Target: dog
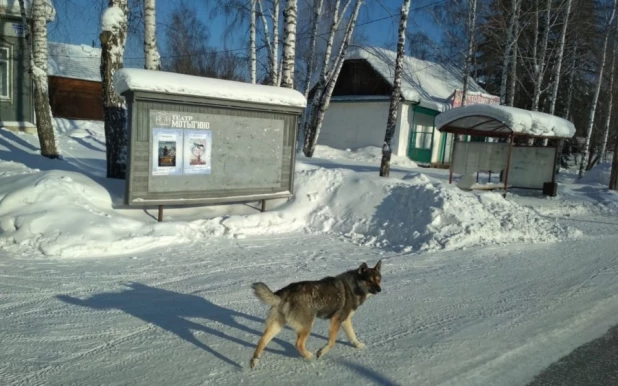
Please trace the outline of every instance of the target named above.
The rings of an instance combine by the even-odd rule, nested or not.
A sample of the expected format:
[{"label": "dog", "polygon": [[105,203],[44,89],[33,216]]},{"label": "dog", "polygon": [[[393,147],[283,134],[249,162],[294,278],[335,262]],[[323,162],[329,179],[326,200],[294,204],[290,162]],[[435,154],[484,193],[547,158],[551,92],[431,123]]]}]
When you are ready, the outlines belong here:
[{"label": "dog", "polygon": [[350,270],[335,277],[326,277],[317,281],[306,281],[293,283],[273,293],[266,284],[259,282],[252,284],[253,293],[264,303],[271,306],[267,317],[265,330],[259,341],[250,363],[252,369],[256,367],[263,351],[268,344],[281,330],[286,324],[291,326],[297,333],[296,347],[303,358],[311,359],[313,355],[306,347],[306,341],[311,332],[316,317],[330,320],[328,343],[316,352],[317,359],[323,356],[334,347],[339,329],[343,328],[351,343],[357,348],[361,349],[366,346],[358,340],[352,325],[351,319],[354,313],[365,301],[370,296],[381,292],[381,259],[373,268],[369,268],[367,264],[363,262],[357,269]]}]

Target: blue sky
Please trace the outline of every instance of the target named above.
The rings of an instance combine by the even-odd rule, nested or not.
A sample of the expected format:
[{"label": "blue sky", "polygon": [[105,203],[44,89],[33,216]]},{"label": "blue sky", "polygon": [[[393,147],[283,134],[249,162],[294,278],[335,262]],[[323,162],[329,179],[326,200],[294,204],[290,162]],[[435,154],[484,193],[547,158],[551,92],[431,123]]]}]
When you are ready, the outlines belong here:
[{"label": "blue sky", "polygon": [[[57,42],[91,45],[94,41],[95,46],[99,47],[99,8],[93,6],[94,0],[70,0],[71,6],[67,6],[67,0],[55,1],[58,13],[56,21],[50,25],[49,40]],[[369,40],[365,43],[393,49],[396,45],[398,15],[402,0],[366,0],[358,20],[359,24],[358,30]],[[207,6],[208,0],[184,0],[195,8],[199,17],[209,26],[211,36],[209,46],[232,49],[245,47],[247,37],[242,36],[242,32],[237,33],[235,39],[228,40],[224,43],[221,37],[228,21],[222,16],[212,18]],[[164,28],[169,28],[169,16],[174,8],[179,4],[181,0],[157,0],[157,17],[159,46],[163,56],[164,40]],[[421,11],[412,11],[409,23],[409,30],[422,30],[435,37],[439,32],[425,12]],[[128,65],[139,63],[142,53],[141,41],[135,39],[129,42],[125,56]],[[412,9],[422,7],[449,0],[417,0],[412,2]],[[383,18],[388,19],[372,22]],[[391,20],[388,16],[394,16]]]}]

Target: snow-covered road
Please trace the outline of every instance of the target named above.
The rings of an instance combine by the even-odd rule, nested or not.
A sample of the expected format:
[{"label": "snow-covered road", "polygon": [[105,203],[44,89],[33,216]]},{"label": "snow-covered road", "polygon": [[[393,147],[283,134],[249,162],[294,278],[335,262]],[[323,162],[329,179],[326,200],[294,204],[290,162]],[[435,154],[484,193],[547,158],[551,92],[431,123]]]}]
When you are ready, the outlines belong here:
[{"label": "snow-covered road", "polygon": [[[377,384],[386,385],[454,385],[525,384],[551,363],[618,323],[618,265],[615,236],[586,237],[575,241],[548,244],[496,246],[418,255],[388,253],[346,242],[327,235],[290,234],[292,235],[239,239],[216,239],[130,256],[67,260],[56,260],[0,255],[0,385],[203,385]],[[262,329],[266,309],[250,292],[249,284],[258,279],[276,288],[295,280],[319,278],[351,268],[363,261],[374,262],[383,257],[383,293],[370,299],[355,316],[355,329],[368,348],[360,351],[347,344],[341,332],[338,345],[321,360],[305,361],[295,352],[293,331],[285,330],[270,345],[257,369],[250,371],[248,362]],[[328,322],[317,322],[307,347],[314,352],[325,343]],[[618,228],[607,221],[605,229]]]}]

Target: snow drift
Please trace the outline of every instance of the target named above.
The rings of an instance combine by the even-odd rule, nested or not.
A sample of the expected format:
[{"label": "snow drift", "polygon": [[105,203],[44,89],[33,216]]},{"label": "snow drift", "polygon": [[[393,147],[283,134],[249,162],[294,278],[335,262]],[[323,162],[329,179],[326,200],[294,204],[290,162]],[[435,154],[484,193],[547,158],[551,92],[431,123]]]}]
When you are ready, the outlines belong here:
[{"label": "snow drift", "polygon": [[[350,149],[342,150],[323,145],[317,145],[315,150],[314,157],[324,159],[338,161],[349,161],[366,163],[370,163],[376,166],[380,165],[382,157],[382,148],[375,146],[369,146],[353,150]],[[393,154],[391,157],[391,166],[395,166],[407,168],[415,168],[419,166],[407,157],[403,156],[398,156]]]},{"label": "snow drift", "polygon": [[419,173],[408,174],[401,180],[380,178],[345,169],[313,167],[300,162],[297,166],[295,197],[275,210],[262,214],[222,217],[206,220],[157,223],[153,220],[144,221],[126,217],[113,207],[109,192],[95,181],[79,173],[55,170],[43,172],[24,168],[23,173],[10,173],[0,176],[0,246],[29,246],[37,249],[45,255],[75,257],[127,253],[215,236],[240,237],[301,231],[327,233],[342,236],[358,244],[407,251],[426,251],[463,248],[476,245],[519,242],[548,242],[574,236],[579,233],[542,218],[532,211],[494,193],[471,193],[433,181]]}]

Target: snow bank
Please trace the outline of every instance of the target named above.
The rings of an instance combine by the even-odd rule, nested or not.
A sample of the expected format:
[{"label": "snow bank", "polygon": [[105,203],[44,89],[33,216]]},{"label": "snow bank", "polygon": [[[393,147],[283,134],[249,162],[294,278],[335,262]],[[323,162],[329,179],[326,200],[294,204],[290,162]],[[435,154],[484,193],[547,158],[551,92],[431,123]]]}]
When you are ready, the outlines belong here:
[{"label": "snow bank", "polygon": [[141,69],[124,69],[117,71],[114,75],[114,88],[120,94],[128,90],[157,92],[181,95],[187,95],[240,101],[306,108],[306,100],[300,92],[292,89],[261,85],[255,85],[241,82],[194,76],[161,71],[153,71]]},{"label": "snow bank", "polygon": [[[382,150],[380,147],[372,146],[365,147],[354,150],[349,149],[343,150],[333,148],[323,145],[317,145],[315,150],[314,157],[323,159],[341,161],[350,161],[374,164],[375,166],[379,166],[382,158]],[[391,160],[391,166],[398,166],[408,168],[415,168],[419,166],[407,157],[392,155]]]},{"label": "snow bank", "polygon": [[[440,128],[459,119],[465,118],[461,124],[454,126],[464,128],[473,127],[477,130],[495,131],[498,128],[493,121],[483,125],[487,118],[492,118],[504,124],[515,133],[538,136],[543,136],[565,138],[571,138],[575,133],[575,126],[569,121],[553,115],[506,106],[481,104],[475,104],[449,110],[437,115],[435,120],[436,128]],[[502,132],[509,129],[505,128],[496,131]]]},{"label": "snow bank", "polygon": [[346,237],[361,245],[391,248],[408,251],[431,251],[445,249],[455,249],[478,245],[520,242],[549,242],[579,235],[579,231],[559,226],[556,222],[543,219],[532,211],[495,193],[464,192],[454,187],[431,181],[424,175],[419,173],[408,174],[403,181],[366,176],[360,177],[358,173],[342,169],[306,168],[296,172],[297,194],[289,204],[278,212],[257,216],[227,219],[221,223],[231,232],[258,234],[288,230],[305,229],[316,232],[331,233]]},{"label": "snow bank", "polygon": [[282,206],[269,212],[192,221],[156,223],[152,218],[146,221],[126,217],[114,209],[109,192],[93,180],[79,173],[53,170],[44,172],[28,169],[0,176],[0,246],[33,247],[45,255],[74,257],[129,253],[161,246],[185,243],[214,236],[239,237],[300,231],[325,233],[342,236],[358,244],[407,251],[427,251],[464,248],[475,245],[518,242],[549,242],[578,234],[538,216],[532,211],[493,193],[472,193],[431,181],[424,174],[414,173],[406,175],[403,180],[388,179],[362,174],[350,170],[319,168],[299,163],[296,174],[296,196]]},{"label": "snow bank", "polygon": [[598,184],[606,186],[609,186],[611,171],[612,166],[611,163],[599,163],[590,170],[585,173],[584,177],[578,180],[577,182],[583,184],[587,184],[594,185]]}]

